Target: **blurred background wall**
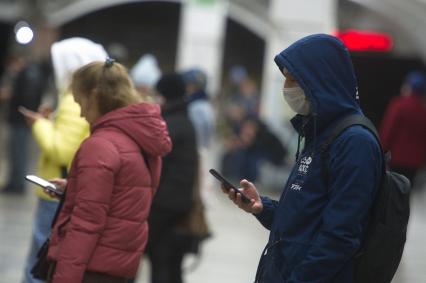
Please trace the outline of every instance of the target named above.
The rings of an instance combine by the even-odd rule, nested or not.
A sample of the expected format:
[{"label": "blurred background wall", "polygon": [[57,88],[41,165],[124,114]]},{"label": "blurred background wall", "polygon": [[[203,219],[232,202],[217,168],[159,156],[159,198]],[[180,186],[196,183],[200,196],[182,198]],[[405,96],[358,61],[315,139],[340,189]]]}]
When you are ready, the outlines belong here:
[{"label": "blurred background wall", "polygon": [[[208,72],[210,93],[220,97],[226,87],[230,67],[238,65],[243,66],[259,88],[261,97],[260,113],[273,128],[279,128],[287,117],[293,114],[289,111],[281,111],[285,106],[280,96],[282,80],[273,63],[274,55],[296,39],[307,34],[320,32],[342,34],[353,29],[379,33],[391,39],[388,48],[365,47],[351,50],[359,82],[362,103],[366,113],[376,124],[380,121],[385,107],[392,96],[397,95],[404,75],[413,68],[423,68],[426,55],[426,36],[422,36],[426,22],[426,0],[387,1],[375,0],[312,0],[300,1],[278,0],[191,0],[184,1],[101,0],[0,0],[0,73],[3,68],[7,55],[17,49],[32,56],[44,56],[53,40],[74,36],[84,36],[101,43],[122,60],[130,68],[143,53],[153,53],[157,58],[163,71],[179,70],[197,65]],[[15,38],[19,21],[25,21],[34,32],[34,39],[26,46],[19,46]]]}]

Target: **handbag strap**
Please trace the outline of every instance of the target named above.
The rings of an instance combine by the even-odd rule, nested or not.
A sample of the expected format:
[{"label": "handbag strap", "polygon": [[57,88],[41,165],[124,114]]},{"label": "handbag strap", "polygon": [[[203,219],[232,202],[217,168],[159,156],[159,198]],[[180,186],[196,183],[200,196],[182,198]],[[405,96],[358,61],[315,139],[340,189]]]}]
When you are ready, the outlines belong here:
[{"label": "handbag strap", "polygon": [[[66,188],[64,192],[64,193],[61,197],[59,201],[59,203],[54,216],[51,223],[51,228],[53,228],[56,222],[60,212],[62,208],[65,201],[66,192]],[[67,170],[66,166],[61,166],[61,176],[62,178],[66,178],[67,176]]]},{"label": "handbag strap", "polygon": [[51,228],[53,228],[56,222],[60,212],[62,208],[65,201],[66,189],[65,192],[60,199],[59,202],[58,206],[55,212],[55,214],[52,220],[51,224]]}]

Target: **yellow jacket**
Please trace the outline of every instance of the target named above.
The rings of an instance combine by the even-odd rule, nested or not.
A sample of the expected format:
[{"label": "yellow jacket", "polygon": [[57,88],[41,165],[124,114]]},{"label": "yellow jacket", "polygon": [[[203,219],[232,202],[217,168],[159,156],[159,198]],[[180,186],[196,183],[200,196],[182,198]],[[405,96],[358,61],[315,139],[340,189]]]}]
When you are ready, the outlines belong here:
[{"label": "yellow jacket", "polygon": [[[65,166],[69,168],[75,153],[84,139],[89,135],[89,125],[85,119],[80,117],[80,106],[75,102],[71,93],[65,93],[59,100],[56,116],[54,120],[43,119],[39,119],[33,124],[32,129],[33,135],[40,149],[41,154],[38,163],[37,171],[39,176],[45,179],[58,178],[62,177],[61,171],[61,167]],[[38,187],[37,195],[42,198],[48,200],[53,200]]]}]

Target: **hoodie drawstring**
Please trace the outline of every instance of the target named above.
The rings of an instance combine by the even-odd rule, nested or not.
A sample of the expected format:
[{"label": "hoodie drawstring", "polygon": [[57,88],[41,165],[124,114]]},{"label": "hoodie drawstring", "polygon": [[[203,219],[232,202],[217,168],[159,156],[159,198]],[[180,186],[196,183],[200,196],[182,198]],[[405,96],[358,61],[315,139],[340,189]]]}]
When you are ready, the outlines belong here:
[{"label": "hoodie drawstring", "polygon": [[298,138],[297,149],[295,157],[296,159],[296,163],[299,157],[300,151],[301,136],[302,135],[298,134]]},{"label": "hoodie drawstring", "polygon": [[[313,138],[312,145],[313,143],[312,156],[316,155],[315,154],[316,141],[317,129],[317,115],[316,113],[312,113],[313,123]],[[295,157],[296,157],[296,162],[299,158],[300,154],[300,143],[301,145],[302,136],[304,136],[303,132],[302,135],[299,132],[298,138],[297,149]],[[303,123],[302,130],[302,132],[305,126],[308,122],[308,119],[304,125]]]}]

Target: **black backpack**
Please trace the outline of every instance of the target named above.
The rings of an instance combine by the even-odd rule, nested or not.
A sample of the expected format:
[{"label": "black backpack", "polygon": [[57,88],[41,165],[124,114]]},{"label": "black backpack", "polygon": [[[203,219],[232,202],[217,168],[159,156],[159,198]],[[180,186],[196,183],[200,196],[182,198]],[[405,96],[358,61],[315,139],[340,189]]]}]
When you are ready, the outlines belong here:
[{"label": "black backpack", "polygon": [[[409,194],[411,186],[410,181],[404,176],[387,169],[387,163],[390,161],[389,154],[383,154],[383,171],[381,183],[379,188],[371,211],[369,223],[360,249],[355,256],[355,267],[354,274],[356,283],[389,283],[394,276],[401,259],[406,239],[407,226],[409,218],[410,209],[409,202]],[[353,125],[362,125],[373,133],[380,144],[380,140],[376,129],[370,120],[364,116],[360,115],[351,115],[341,121],[335,128],[332,133],[321,148],[322,159],[323,161],[322,172],[326,185],[328,181],[328,175],[326,163],[328,160],[329,148],[333,141],[347,128]]]}]

